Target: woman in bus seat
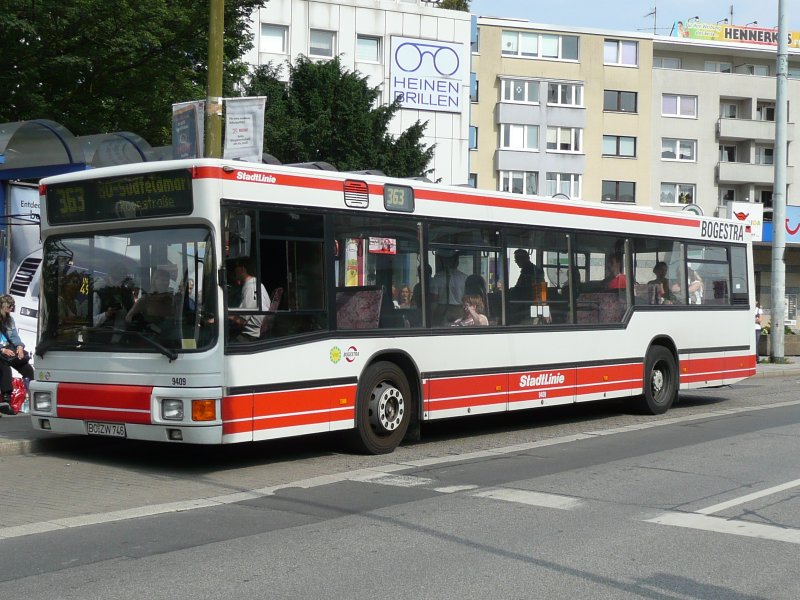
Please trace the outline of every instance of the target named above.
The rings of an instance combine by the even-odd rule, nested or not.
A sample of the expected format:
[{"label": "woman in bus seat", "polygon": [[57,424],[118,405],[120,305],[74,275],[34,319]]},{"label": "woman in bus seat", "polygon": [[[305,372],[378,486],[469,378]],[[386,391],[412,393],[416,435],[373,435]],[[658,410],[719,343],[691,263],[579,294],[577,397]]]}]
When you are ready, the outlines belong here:
[{"label": "woman in bus seat", "polygon": [[485,314],[485,306],[480,295],[476,294],[468,294],[463,296],[462,300],[463,312],[463,316],[455,321],[452,326],[488,326],[488,319]]},{"label": "woman in bus seat", "polygon": [[689,304],[702,304],[703,300],[703,280],[693,268],[689,267],[688,270],[688,282]]},{"label": "woman in bus seat", "polygon": [[10,404],[11,394],[13,390],[12,368],[18,371],[22,377],[27,388],[28,383],[34,376],[33,369],[29,363],[29,357],[20,338],[13,318],[11,314],[15,306],[15,302],[12,296],[4,293],[0,298],[0,388],[2,395],[0,402],[0,413],[11,415],[16,414]]},{"label": "woman in bus seat", "polygon": [[662,261],[658,261],[654,267],[653,272],[656,277],[647,283],[648,290],[654,289],[655,293],[648,299],[650,304],[673,304],[674,298],[672,288],[666,276],[668,271],[668,266],[666,262]]},{"label": "woman in bus seat", "polygon": [[412,291],[408,284],[403,284],[400,289],[399,294],[399,308],[403,309],[407,309],[412,307]]}]

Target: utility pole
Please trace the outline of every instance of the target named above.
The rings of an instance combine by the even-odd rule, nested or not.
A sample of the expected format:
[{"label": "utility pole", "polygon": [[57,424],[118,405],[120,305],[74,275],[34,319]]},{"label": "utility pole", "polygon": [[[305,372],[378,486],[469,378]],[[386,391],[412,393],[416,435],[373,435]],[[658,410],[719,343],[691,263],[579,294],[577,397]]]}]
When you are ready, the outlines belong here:
[{"label": "utility pole", "polygon": [[781,362],[785,361],[784,348],[785,276],[785,249],[787,134],[788,104],[787,99],[788,57],[788,34],[784,0],[778,0],[778,31],[776,89],[775,130],[773,204],[773,232],[771,294],[772,298],[770,339],[771,341],[770,362]]},{"label": "utility pole", "polygon": [[224,20],[224,0],[209,0],[209,30],[207,95],[205,109],[205,140],[204,157],[220,158],[222,154],[221,132],[222,128],[222,78],[223,56]]}]

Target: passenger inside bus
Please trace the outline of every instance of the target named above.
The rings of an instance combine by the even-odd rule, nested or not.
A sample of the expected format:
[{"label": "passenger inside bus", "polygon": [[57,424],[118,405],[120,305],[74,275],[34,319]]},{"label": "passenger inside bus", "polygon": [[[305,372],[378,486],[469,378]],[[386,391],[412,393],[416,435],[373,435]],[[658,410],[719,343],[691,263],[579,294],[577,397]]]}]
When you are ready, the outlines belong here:
[{"label": "passenger inside bus", "polygon": [[477,294],[466,294],[462,299],[462,308],[463,312],[461,317],[453,322],[453,326],[487,326],[489,322],[486,314],[484,302],[481,296]]},{"label": "passenger inside bus", "polygon": [[[270,299],[265,286],[257,281],[256,277],[251,274],[253,270],[248,260],[240,260],[235,261],[233,271],[234,277],[241,291],[239,304],[237,308],[231,308],[232,312],[236,310],[259,311],[266,312],[270,306]],[[229,315],[229,339],[241,342],[251,342],[260,339],[262,323],[264,319],[263,315],[251,314],[247,315]]]},{"label": "passenger inside bus", "polygon": [[123,264],[119,263],[111,266],[107,277],[95,285],[93,297],[93,326],[98,327],[103,326],[108,327],[123,328],[125,317],[134,305],[134,288]]},{"label": "passenger inside bus", "polygon": [[66,275],[62,294],[58,298],[58,314],[60,327],[69,327],[76,324],[87,325],[88,310],[87,301],[86,296],[81,293],[82,280],[84,276],[76,271],[72,271]]},{"label": "passenger inside bus", "polygon": [[626,277],[623,272],[623,260],[622,255],[618,253],[614,253],[609,258],[608,262],[609,272],[609,276],[607,279],[607,288],[610,290],[616,290],[625,289],[627,284]]},{"label": "passenger inside bus", "polygon": [[138,324],[144,328],[148,328],[158,332],[163,332],[168,319],[174,320],[176,313],[175,296],[170,290],[170,276],[166,270],[159,269],[153,275],[151,288],[149,293],[140,297],[126,315],[124,320],[128,323]]},{"label": "passenger inside bus", "polygon": [[459,256],[457,252],[441,252],[436,255],[437,261],[437,271],[431,282],[430,290],[433,307],[433,317],[435,325],[447,325],[461,317],[462,311],[461,299],[463,296],[467,275],[459,269]]}]

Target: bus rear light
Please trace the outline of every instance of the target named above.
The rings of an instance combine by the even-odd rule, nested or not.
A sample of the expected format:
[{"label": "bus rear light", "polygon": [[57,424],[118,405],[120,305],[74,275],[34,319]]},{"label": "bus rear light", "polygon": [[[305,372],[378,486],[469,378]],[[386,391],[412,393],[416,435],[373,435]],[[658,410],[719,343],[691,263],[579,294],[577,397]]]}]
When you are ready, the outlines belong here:
[{"label": "bus rear light", "polygon": [[163,399],[161,406],[161,415],[162,419],[166,420],[179,421],[184,419],[184,412],[183,401],[179,399]]},{"label": "bus rear light", "polygon": [[204,400],[192,400],[192,421],[212,421],[216,420],[216,409],[215,411],[216,404],[215,400],[208,399]]}]

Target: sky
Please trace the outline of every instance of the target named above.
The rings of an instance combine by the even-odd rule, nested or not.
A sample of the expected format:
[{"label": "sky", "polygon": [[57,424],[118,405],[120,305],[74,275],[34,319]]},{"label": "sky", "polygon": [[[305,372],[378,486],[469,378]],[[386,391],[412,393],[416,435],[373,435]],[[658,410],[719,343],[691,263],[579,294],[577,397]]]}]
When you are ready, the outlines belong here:
[{"label": "sky", "polygon": [[[731,20],[731,5],[733,9],[733,25],[743,25],[756,20],[759,27],[774,28],[778,23],[778,0],[753,0],[737,2],[730,0],[498,0],[470,0],[470,11],[480,16],[509,17],[522,18],[536,23],[628,31],[653,32],[653,16],[646,16],[656,7],[656,34],[669,35],[674,22],[696,16],[702,21],[714,23],[725,18]],[[784,0],[783,4],[789,31],[800,31],[800,2],[796,0]]]}]

